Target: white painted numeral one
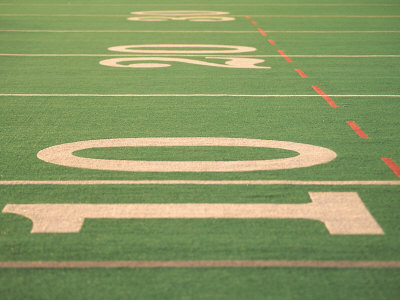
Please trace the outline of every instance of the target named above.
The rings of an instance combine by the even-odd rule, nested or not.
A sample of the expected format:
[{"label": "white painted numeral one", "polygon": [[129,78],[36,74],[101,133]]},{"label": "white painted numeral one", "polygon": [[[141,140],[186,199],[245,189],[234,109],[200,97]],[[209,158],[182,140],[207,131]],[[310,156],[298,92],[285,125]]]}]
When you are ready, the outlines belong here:
[{"label": "white painted numeral one", "polygon": [[29,218],[33,224],[32,233],[78,233],[81,229],[85,219],[174,219],[178,218],[189,219],[203,219],[207,218],[220,219],[307,219],[320,221],[325,225],[330,234],[339,235],[364,235],[368,234],[380,235],[384,232],[365,206],[356,192],[309,192],[312,203],[300,204],[248,204],[226,203],[222,204],[196,203],[147,204],[143,203],[131,204],[7,204],[1,212],[17,214]]},{"label": "white painted numeral one", "polygon": [[130,21],[166,21],[170,20],[175,21],[184,21],[186,20],[194,22],[211,22],[232,21],[236,19],[225,15],[229,15],[229,12],[209,11],[178,10],[176,11],[148,11],[130,12],[133,16],[127,19]]}]

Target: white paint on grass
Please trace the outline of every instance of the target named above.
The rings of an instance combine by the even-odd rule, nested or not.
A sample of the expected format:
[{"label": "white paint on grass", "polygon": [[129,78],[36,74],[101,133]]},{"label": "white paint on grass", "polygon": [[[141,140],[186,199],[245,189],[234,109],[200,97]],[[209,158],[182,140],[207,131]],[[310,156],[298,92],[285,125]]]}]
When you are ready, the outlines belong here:
[{"label": "white paint on grass", "polygon": [[[245,58],[225,57],[204,57],[207,59],[217,59],[226,60],[224,64],[220,64],[197,60],[183,58],[165,57],[132,57],[128,58],[114,58],[100,61],[99,63],[102,65],[112,67],[135,68],[151,68],[170,67],[171,65],[167,63],[138,63],[136,62],[150,61],[173,62],[177,62],[211,67],[234,68],[259,69],[270,69],[270,67],[256,66],[256,64],[264,62],[264,59]],[[136,63],[124,64],[120,64],[124,62],[134,62]]]},{"label": "white paint on grass", "polygon": [[172,11],[149,11],[131,12],[131,14],[135,16],[128,18],[129,21],[166,21],[170,20],[175,21],[184,21],[186,20],[196,22],[209,22],[232,21],[236,19],[225,15],[229,15],[229,12],[209,11],[189,10],[178,10]]},{"label": "white paint on grass", "polygon": [[[128,138],[112,139],[92,140],[69,143],[53,146],[40,151],[37,155],[38,158],[46,162],[64,166],[89,169],[140,172],[238,172],[268,170],[278,170],[308,167],[326,163],[336,158],[336,153],[329,149],[323,147],[299,143],[283,141],[235,138],[193,137],[179,138]],[[86,149],[116,147],[198,147],[200,146],[245,147],[270,148],[281,149],[298,152],[298,156],[286,158],[263,160],[239,161],[150,161],[128,160],[113,160],[86,158],[74,156],[73,152]]]},{"label": "white paint on grass", "polygon": [[393,186],[400,185],[400,180],[352,180],[348,181],[306,180],[1,180],[0,185],[81,185],[282,185],[327,186]]},{"label": "white paint on grass", "polygon": [[218,219],[307,219],[316,220],[324,223],[330,234],[341,235],[362,235],[369,234],[380,235],[384,233],[362,202],[357,193],[353,192],[309,192],[312,203],[302,204],[200,204],[195,203],[179,204],[8,204],[3,208],[3,213],[12,213],[29,218],[33,223],[31,233],[76,233],[80,231],[85,219],[205,219],[209,218]]},{"label": "white paint on grass", "polygon": [[[136,53],[159,54],[210,54],[233,53],[237,53],[252,52],[258,50],[253,47],[242,46],[226,45],[202,44],[142,44],[140,45],[132,45],[114,46],[107,49],[111,51],[121,52]],[[190,50],[194,48],[210,48],[213,50]],[[185,50],[169,50],[169,48],[176,48],[181,49],[188,48]],[[144,49],[147,48],[156,48],[156,50],[152,49]],[[221,48],[226,50],[216,50]]]},{"label": "white paint on grass", "polygon": [[[279,97],[283,98],[300,97],[321,97],[321,95],[312,94],[310,95],[304,95],[294,94],[288,95],[270,94],[272,95],[264,94],[265,95],[259,94],[218,94],[33,94],[11,93],[7,93],[3,94],[0,94],[0,97],[242,97],[265,98],[274,98]],[[356,98],[372,97],[373,98],[400,98],[400,95],[340,95],[330,94],[325,96],[333,97]]]}]

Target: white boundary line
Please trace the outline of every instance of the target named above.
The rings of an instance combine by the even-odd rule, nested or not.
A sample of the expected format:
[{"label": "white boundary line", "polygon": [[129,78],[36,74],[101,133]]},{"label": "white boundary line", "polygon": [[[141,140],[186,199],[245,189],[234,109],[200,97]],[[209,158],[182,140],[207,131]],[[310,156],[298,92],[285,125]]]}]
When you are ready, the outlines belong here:
[{"label": "white boundary line", "polygon": [[[221,55],[211,54],[207,55],[183,54],[146,54],[126,54],[122,53],[108,54],[48,54],[39,54],[35,53],[31,54],[27,53],[0,53],[0,56],[28,57],[117,57],[142,57],[144,56],[149,57],[153,56],[157,57],[161,56],[176,57],[221,57],[221,58],[225,57],[229,58],[234,56],[235,57],[255,57],[278,58],[282,58],[282,55],[247,55],[233,54],[229,56],[227,55]],[[307,58],[399,58],[400,55],[341,55],[307,55],[290,54],[289,53],[290,57]]]},{"label": "white boundary line", "polygon": [[[232,94],[13,94],[0,94],[0,97],[249,97],[262,98],[285,97],[320,97],[322,96],[317,94],[307,95],[264,95]],[[325,95],[331,97],[381,97],[400,98],[400,95]]]},{"label": "white boundary line", "polygon": [[353,181],[315,181],[293,180],[10,180],[8,181],[0,181],[0,186],[25,185],[303,185],[338,186],[351,186],[355,185],[364,186],[386,186],[391,185],[395,186],[400,185],[400,180],[382,181],[377,180]]},{"label": "white boundary line", "polygon": [[[313,7],[332,7],[369,7],[383,6],[385,7],[400,6],[399,4],[360,4],[356,3],[342,4],[316,4],[312,3],[292,4],[277,4],[273,3],[257,4],[230,4],[226,3],[220,4],[203,4],[199,3],[193,4],[187,3],[189,4],[183,4],[185,6],[278,6],[289,7],[293,6],[296,7],[300,6]],[[41,3],[36,4],[28,3],[0,3],[0,6],[65,6],[69,7],[74,6],[103,6],[107,7],[112,6],[122,7],[129,6],[127,7],[148,6],[160,6],[160,4],[112,4],[102,4],[98,3],[88,4],[75,4],[71,3],[65,4],[49,4]],[[167,3],[161,5],[165,6],[182,6],[182,4],[174,4]]]},{"label": "white boundary line", "polygon": [[[259,31],[233,31],[211,30],[147,30],[50,30],[20,29],[0,29],[0,32],[12,32],[45,33],[240,33],[250,33],[259,34]],[[392,30],[373,31],[369,30],[357,31],[354,30],[350,31],[329,30],[323,31],[313,31],[281,30],[264,30],[264,32],[269,33],[306,33],[315,34],[338,33],[342,34],[345,33],[400,33],[400,31]]]},{"label": "white boundary line", "polygon": [[[265,18],[400,18],[400,15],[370,15],[366,16],[360,15],[252,15],[252,17]],[[131,15],[123,14],[0,14],[0,17],[125,17],[123,18],[131,17]],[[228,15],[231,17],[245,17],[245,15]]]}]

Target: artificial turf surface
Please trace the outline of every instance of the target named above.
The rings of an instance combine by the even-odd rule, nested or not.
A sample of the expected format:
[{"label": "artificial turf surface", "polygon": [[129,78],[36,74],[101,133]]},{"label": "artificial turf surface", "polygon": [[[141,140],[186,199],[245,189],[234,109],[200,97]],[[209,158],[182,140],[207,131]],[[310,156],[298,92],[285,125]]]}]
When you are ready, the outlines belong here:
[{"label": "artificial turf surface", "polygon": [[[321,97],[294,97],[290,95],[317,95],[311,85],[317,85],[328,95],[399,95],[400,4],[395,1],[284,1],[260,0],[210,1],[103,1],[10,1],[0,1],[0,54],[8,54],[0,56],[0,180],[307,180],[312,181],[345,180],[392,181],[399,179],[380,158],[389,157],[400,166],[400,97],[332,97],[339,108],[333,108]],[[0,210],[7,204],[80,203],[251,203],[295,204],[311,202],[308,192],[356,192],[384,231],[385,235],[330,235],[322,222],[307,220],[246,219],[242,220],[225,219],[113,220],[98,219],[86,220],[79,234],[31,234],[32,222],[23,216],[0,213],[0,261],[231,260],[399,261],[399,186],[351,185],[347,186],[247,185],[177,185],[87,185],[83,186],[37,185],[0,185]],[[8,299],[394,299],[400,297],[399,267],[393,269],[267,268],[75,269],[0,269],[0,299]],[[47,163],[36,158],[38,151],[51,146],[78,141],[136,137],[224,137],[288,141],[321,146],[335,151],[338,157],[329,163],[306,168],[269,171],[206,173],[185,172],[157,173],[107,171],[72,168]],[[256,55],[268,69],[219,68],[175,62],[165,68],[114,68],[98,64],[101,60],[129,56],[107,49],[114,46],[139,44],[205,44],[247,46],[257,48],[254,52],[221,55],[227,57]],[[113,159],[182,161],[205,160],[209,161],[273,159],[294,156],[295,152],[282,149],[227,147],[143,147],[139,148],[85,149],[74,154],[83,157]],[[131,11],[200,10],[229,12],[234,21],[218,22],[165,21],[161,22],[127,21]],[[209,94],[201,97],[179,96],[114,97],[70,96],[18,96],[14,94],[89,94],[94,95],[153,94]],[[225,61],[211,55],[180,57],[221,64]],[[355,121],[370,138],[362,139],[348,126],[347,121]],[[243,95],[288,95],[285,97],[212,96],[212,94]],[[277,53],[280,48],[294,61],[289,63]],[[301,69],[309,76],[302,79],[294,69]],[[42,54],[38,56],[14,56],[9,54]],[[268,34],[262,37],[257,27]]]}]

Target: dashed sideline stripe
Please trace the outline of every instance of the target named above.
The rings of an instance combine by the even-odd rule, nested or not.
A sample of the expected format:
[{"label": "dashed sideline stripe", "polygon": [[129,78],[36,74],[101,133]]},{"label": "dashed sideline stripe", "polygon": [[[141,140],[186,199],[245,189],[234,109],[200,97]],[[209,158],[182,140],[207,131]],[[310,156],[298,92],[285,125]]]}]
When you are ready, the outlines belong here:
[{"label": "dashed sideline stripe", "polygon": [[130,260],[128,261],[0,261],[0,269],[11,268],[40,269],[58,269],[62,268],[73,269],[102,268],[219,268],[223,267],[238,268],[269,267],[307,268],[372,268],[400,268],[400,261],[335,261],[313,260]]},{"label": "dashed sideline stripe", "polygon": [[318,94],[322,96],[322,97],[331,107],[336,108],[339,106],[330,98],[330,96],[325,93],[317,86],[312,86],[312,87]]},{"label": "dashed sideline stripe", "polygon": [[[246,94],[10,94],[12,93],[6,94],[0,94],[0,97],[250,97],[263,98],[286,97],[320,97],[320,95],[295,95],[287,95],[269,94],[252,94],[254,95]],[[383,97],[396,98],[400,98],[400,95],[328,95],[324,94],[324,96],[331,97],[370,97],[379,98]]]},{"label": "dashed sideline stripe", "polygon": [[400,168],[391,158],[387,158],[383,157],[385,158],[381,158],[386,164],[393,172],[396,176],[400,178]]},{"label": "dashed sideline stripe", "polygon": [[0,186],[17,185],[303,185],[348,186],[356,185],[363,186],[369,186],[400,185],[400,180],[384,181],[380,180],[358,181],[315,181],[293,180],[7,180],[9,181],[4,180],[0,182]]},{"label": "dashed sideline stripe", "polygon": [[278,51],[280,54],[287,62],[292,63],[293,62],[282,50],[278,50]]},{"label": "dashed sideline stripe", "polygon": [[307,78],[308,76],[300,69],[295,69],[296,72],[303,78]]},{"label": "dashed sideline stripe", "polygon": [[348,121],[346,122],[360,137],[361,138],[367,139],[369,138],[368,135],[366,135],[364,131],[353,121]]},{"label": "dashed sideline stripe", "polygon": [[267,35],[261,28],[257,28],[260,33],[264,36],[268,36]]}]

